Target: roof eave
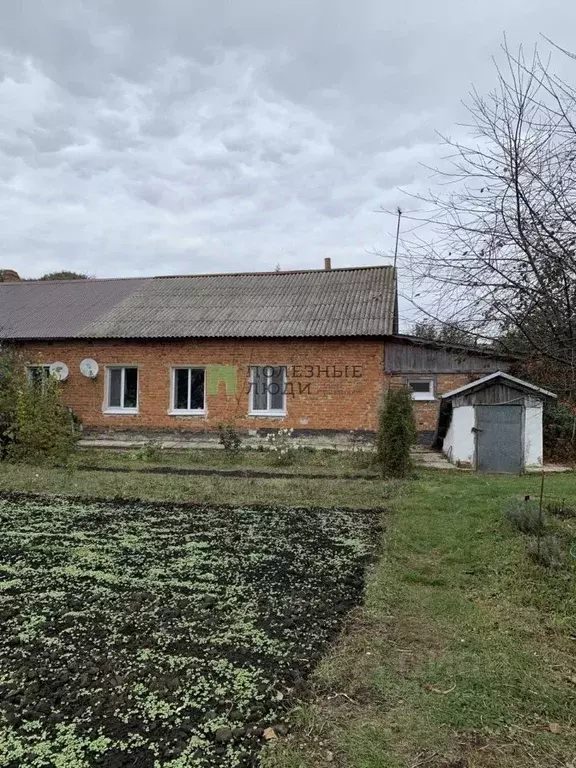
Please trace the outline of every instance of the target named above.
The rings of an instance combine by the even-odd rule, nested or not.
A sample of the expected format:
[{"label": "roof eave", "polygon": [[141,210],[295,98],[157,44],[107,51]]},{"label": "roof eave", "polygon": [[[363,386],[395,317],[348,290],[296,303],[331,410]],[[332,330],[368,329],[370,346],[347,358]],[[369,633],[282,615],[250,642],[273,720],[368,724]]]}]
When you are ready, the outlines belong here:
[{"label": "roof eave", "polygon": [[524,359],[519,355],[513,355],[512,353],[500,352],[471,345],[466,345],[422,338],[406,334],[402,334],[395,332],[390,340],[412,344],[415,346],[420,346],[438,349],[444,349],[464,352],[478,356],[511,361]]},{"label": "roof eave", "polygon": [[465,392],[470,392],[483,386],[487,383],[498,378],[502,378],[509,382],[526,391],[536,393],[549,398],[557,399],[557,395],[549,391],[501,371],[496,372],[444,394],[441,397],[442,400],[447,400]]}]

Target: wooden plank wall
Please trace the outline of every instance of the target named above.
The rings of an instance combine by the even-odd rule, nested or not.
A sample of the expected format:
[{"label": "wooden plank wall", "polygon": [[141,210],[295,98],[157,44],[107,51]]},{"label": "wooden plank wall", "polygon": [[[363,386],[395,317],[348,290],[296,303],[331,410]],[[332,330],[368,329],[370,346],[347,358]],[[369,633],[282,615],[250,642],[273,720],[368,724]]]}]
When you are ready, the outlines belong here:
[{"label": "wooden plank wall", "polygon": [[454,408],[461,406],[472,405],[493,405],[500,404],[523,405],[529,405],[533,403],[534,398],[523,391],[500,382],[490,385],[486,385],[481,389],[452,398],[452,404]]},{"label": "wooden plank wall", "polygon": [[439,349],[409,344],[386,342],[385,347],[385,372],[392,374],[410,373],[429,374],[470,373],[488,374],[500,370],[507,371],[510,366],[508,362],[480,355],[476,355],[463,351],[439,348]]}]

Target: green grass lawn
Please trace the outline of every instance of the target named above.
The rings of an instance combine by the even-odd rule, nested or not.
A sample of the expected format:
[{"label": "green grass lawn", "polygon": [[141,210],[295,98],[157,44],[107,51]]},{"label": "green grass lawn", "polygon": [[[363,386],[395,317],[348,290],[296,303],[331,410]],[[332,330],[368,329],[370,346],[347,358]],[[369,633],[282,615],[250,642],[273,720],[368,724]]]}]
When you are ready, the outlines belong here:
[{"label": "green grass lawn", "polygon": [[[395,502],[384,538],[385,554],[371,572],[365,606],[352,614],[347,631],[315,673],[309,703],[295,710],[293,735],[268,755],[267,765],[277,768],[308,768],[335,765],[350,768],[401,768],[424,765],[434,768],[553,766],[572,767],[576,756],[576,560],[553,572],[535,564],[525,555],[526,538],[502,519],[501,504],[509,496],[539,495],[539,477],[485,477],[438,472],[422,473]],[[545,496],[565,500],[576,506],[576,476],[567,474],[546,477]],[[576,518],[553,523],[564,542],[576,542]]]},{"label": "green grass lawn", "polygon": [[221,502],[230,504],[261,503],[313,506],[343,506],[361,508],[385,507],[399,485],[389,481],[368,479],[350,480],[331,477],[316,479],[294,478],[238,478],[234,477],[161,475],[132,472],[125,473],[84,471],[72,467],[59,469],[0,463],[0,490],[107,498],[145,499],[163,501]]},{"label": "green grass lawn", "polygon": [[288,464],[284,463],[273,450],[244,448],[237,452],[228,452],[217,448],[189,449],[167,449],[163,450],[151,443],[148,447],[128,450],[98,449],[92,448],[79,450],[74,460],[76,464],[103,467],[141,468],[166,466],[182,468],[210,468],[224,470],[232,470],[237,468],[262,470],[274,473],[327,473],[373,474],[375,470],[370,466],[373,454],[369,451],[340,451],[328,449],[317,450],[307,447],[294,450]]}]

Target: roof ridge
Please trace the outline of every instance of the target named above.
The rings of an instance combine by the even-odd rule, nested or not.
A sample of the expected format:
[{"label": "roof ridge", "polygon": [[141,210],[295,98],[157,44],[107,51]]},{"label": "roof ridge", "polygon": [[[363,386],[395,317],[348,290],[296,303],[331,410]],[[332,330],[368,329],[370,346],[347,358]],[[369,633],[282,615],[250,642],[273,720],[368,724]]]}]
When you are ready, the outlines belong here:
[{"label": "roof ridge", "polygon": [[393,265],[374,265],[372,266],[344,267],[327,269],[322,268],[316,269],[306,269],[284,270],[235,272],[213,273],[180,274],[178,275],[159,275],[151,277],[150,279],[194,278],[209,277],[242,276],[279,276],[297,274],[313,274],[320,273],[343,272],[369,270],[394,269]]},{"label": "roof ridge", "polygon": [[335,272],[346,272],[371,270],[396,269],[391,265],[369,265],[365,266],[340,267],[327,270],[323,268],[315,269],[307,269],[237,272],[206,273],[163,275],[111,277],[79,279],[55,280],[46,280],[34,279],[2,283],[0,285],[37,285],[57,283],[67,284],[72,283],[95,283],[125,281],[129,280],[138,281],[165,279],[199,278],[212,277],[271,276],[279,276],[299,274],[313,274]]},{"label": "roof ridge", "polygon": [[21,279],[20,281],[8,282],[0,282],[0,287],[4,285],[18,286],[19,285],[36,285],[59,284],[68,284],[73,283],[90,284],[108,282],[113,282],[143,280],[147,280],[154,279],[154,277],[118,277],[114,278],[108,278],[64,279],[45,280],[37,279]]}]

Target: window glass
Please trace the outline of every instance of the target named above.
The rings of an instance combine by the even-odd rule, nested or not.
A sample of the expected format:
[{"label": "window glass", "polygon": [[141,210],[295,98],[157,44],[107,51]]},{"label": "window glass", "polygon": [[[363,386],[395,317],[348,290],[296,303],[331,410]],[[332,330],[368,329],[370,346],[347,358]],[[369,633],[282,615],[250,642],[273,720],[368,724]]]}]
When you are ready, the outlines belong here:
[{"label": "window glass", "polygon": [[434,391],[434,385],[433,380],[426,380],[419,379],[407,381],[412,393],[412,398],[415,400],[435,400]]},{"label": "window glass", "polygon": [[138,406],[138,369],[134,367],[126,368],[117,367],[108,369],[108,408],[131,409],[136,409]]},{"label": "window glass", "polygon": [[190,399],[189,408],[192,410],[204,410],[204,369],[189,369],[190,385]]},{"label": "window glass", "polygon": [[270,407],[271,410],[284,410],[284,369],[281,367],[277,367],[272,370],[272,374],[269,379]]},{"label": "window glass", "polygon": [[137,408],[138,376],[138,368],[125,368],[124,399],[123,407],[128,408]]},{"label": "window glass", "polygon": [[32,386],[41,386],[44,381],[49,378],[50,374],[50,370],[49,366],[39,365],[41,366],[28,366],[28,372],[29,380]]},{"label": "window glass", "polygon": [[409,383],[411,388],[414,392],[423,393],[429,393],[431,390],[431,382],[427,381],[414,381]]},{"label": "window glass", "polygon": [[185,410],[188,408],[188,369],[177,369],[174,373],[174,409]]},{"label": "window glass", "polygon": [[285,411],[285,367],[262,366],[264,367],[253,367],[251,370],[251,402],[252,410],[257,412],[276,411]]},{"label": "window glass", "polygon": [[122,391],[121,387],[122,377],[122,369],[111,369],[109,372],[109,401],[108,403],[109,407],[122,407]]},{"label": "window glass", "polygon": [[266,369],[261,367],[252,368],[252,381],[251,385],[252,391],[252,408],[256,411],[262,411],[267,410],[267,382]]},{"label": "window glass", "polygon": [[174,370],[174,383],[173,410],[191,411],[194,410],[205,410],[204,394],[205,370],[198,368],[179,368]]}]

